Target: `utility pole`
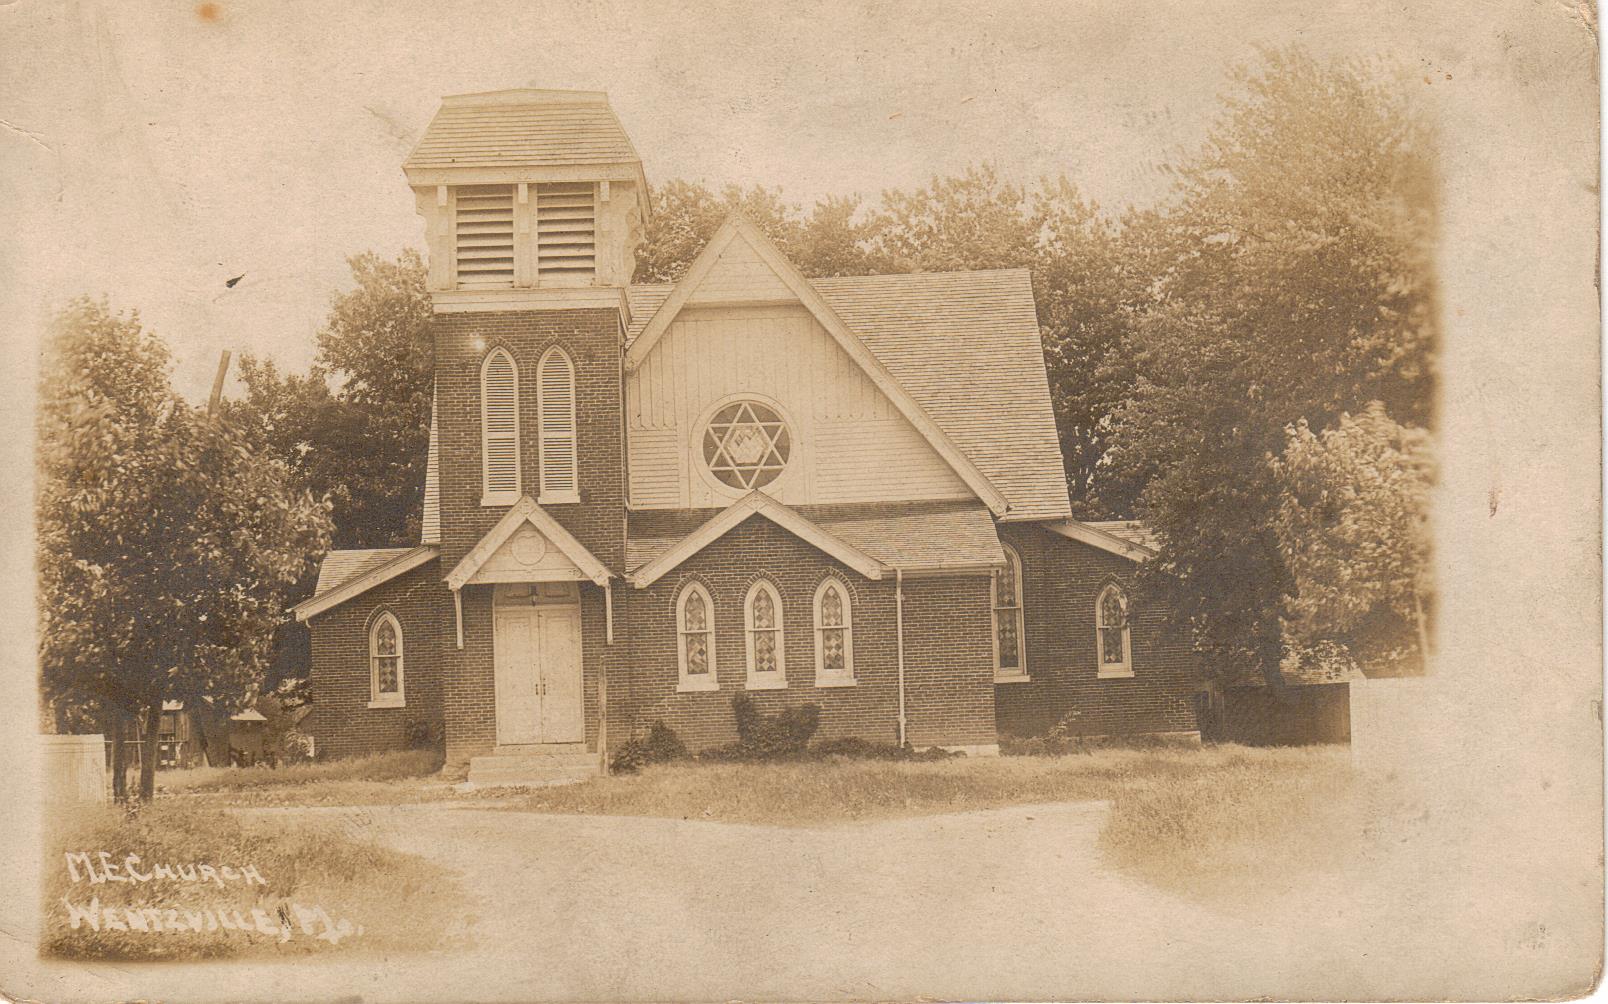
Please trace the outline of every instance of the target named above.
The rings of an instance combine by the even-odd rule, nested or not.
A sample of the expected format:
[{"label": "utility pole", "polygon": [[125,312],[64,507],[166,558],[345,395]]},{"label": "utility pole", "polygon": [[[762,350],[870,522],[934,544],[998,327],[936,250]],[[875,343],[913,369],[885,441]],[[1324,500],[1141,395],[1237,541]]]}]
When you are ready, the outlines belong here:
[{"label": "utility pole", "polygon": [[210,420],[214,416],[220,403],[224,383],[231,357],[231,351],[226,349],[221,352],[220,361],[212,388],[207,407],[207,414]]}]

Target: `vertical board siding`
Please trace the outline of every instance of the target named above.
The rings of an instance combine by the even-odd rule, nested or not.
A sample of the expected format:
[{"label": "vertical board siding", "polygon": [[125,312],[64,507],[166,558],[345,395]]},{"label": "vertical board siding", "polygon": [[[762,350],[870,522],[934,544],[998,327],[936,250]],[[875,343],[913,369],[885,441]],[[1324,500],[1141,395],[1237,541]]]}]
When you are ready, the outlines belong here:
[{"label": "vertical board siding", "polygon": [[630,440],[632,505],[644,508],[724,506],[735,495],[711,485],[702,468],[700,422],[716,403],[746,394],[778,404],[789,424],[793,448],[786,471],[765,491],[788,505],[972,497],[964,482],[802,306],[688,311],[678,318],[642,364],[628,376],[626,390]]},{"label": "vertical board siding", "polygon": [[769,265],[764,262],[746,239],[739,236],[731,241],[689,299],[691,304],[718,303],[781,299],[794,299],[793,293]]}]

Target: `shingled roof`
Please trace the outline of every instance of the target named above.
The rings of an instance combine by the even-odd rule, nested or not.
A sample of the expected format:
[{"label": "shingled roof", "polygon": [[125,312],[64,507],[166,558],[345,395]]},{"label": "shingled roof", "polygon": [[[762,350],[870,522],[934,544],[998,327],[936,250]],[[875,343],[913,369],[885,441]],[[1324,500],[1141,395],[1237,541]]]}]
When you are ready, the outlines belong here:
[{"label": "shingled roof", "polygon": [[[790,508],[835,537],[892,568],[912,572],[1002,565],[1005,559],[988,509],[979,502],[967,500],[891,503],[868,503],[794,506]],[[626,559],[628,569],[636,570],[659,556],[721,512],[718,508],[634,511],[629,514]]]},{"label": "shingled roof", "polygon": [[443,168],[596,165],[637,165],[641,161],[603,92],[523,89],[447,96],[404,165],[405,170]]},{"label": "shingled roof", "polygon": [[[862,342],[1010,503],[1007,519],[1062,519],[1070,516],[1065,475],[1053,413],[1029,274],[1024,268],[967,272],[925,273],[817,279],[810,282]],[[632,286],[627,293],[632,320],[627,333],[628,346],[644,329],[675,287],[666,284]]]}]

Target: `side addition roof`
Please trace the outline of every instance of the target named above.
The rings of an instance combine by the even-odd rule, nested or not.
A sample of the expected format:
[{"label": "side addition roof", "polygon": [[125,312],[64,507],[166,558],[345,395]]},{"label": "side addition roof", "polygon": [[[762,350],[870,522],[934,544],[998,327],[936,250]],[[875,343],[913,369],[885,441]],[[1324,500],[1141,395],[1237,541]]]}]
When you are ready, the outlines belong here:
[{"label": "side addition roof", "polygon": [[1087,522],[1068,519],[1045,523],[1046,528],[1063,536],[1134,561],[1143,561],[1157,554],[1157,543],[1148,529],[1136,521],[1105,521]]},{"label": "side addition roof", "polygon": [[[1029,273],[1022,269],[1004,270],[833,278],[806,281],[855,338],[1008,503],[1005,521],[1070,519],[1066,483]],[[670,301],[676,284],[632,286],[627,293],[632,321],[627,331],[628,347],[639,359],[644,353],[637,341],[676,304]]]},{"label": "side addition roof", "polygon": [[438,552],[435,546],[421,546],[416,548],[386,549],[340,550],[328,552],[322,564],[313,596],[292,608],[297,620],[302,621],[341,604],[395,577],[436,559]]}]

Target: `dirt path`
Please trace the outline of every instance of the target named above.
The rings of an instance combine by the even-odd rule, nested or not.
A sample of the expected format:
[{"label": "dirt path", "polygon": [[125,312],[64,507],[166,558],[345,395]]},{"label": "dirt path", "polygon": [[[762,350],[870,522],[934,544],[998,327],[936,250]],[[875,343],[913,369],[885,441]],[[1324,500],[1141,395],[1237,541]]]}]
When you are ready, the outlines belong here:
[{"label": "dirt path", "polygon": [[1327,986],[1372,987],[1384,996],[1411,990],[1427,956],[1444,959],[1445,933],[1415,939],[1416,917],[1379,914],[1363,895],[1271,896],[1268,911],[1217,912],[1109,871],[1095,850],[1103,803],[1027,807],[810,829],[635,818],[546,815],[447,805],[251,811],[336,818],[354,831],[436,860],[457,871],[473,906],[462,927],[464,947],[403,957],[348,955],[288,962],[27,966],[45,981],[37,986],[0,984],[9,993],[52,1001],[143,997],[167,1000],[451,1000],[968,999],[1276,997]]}]

